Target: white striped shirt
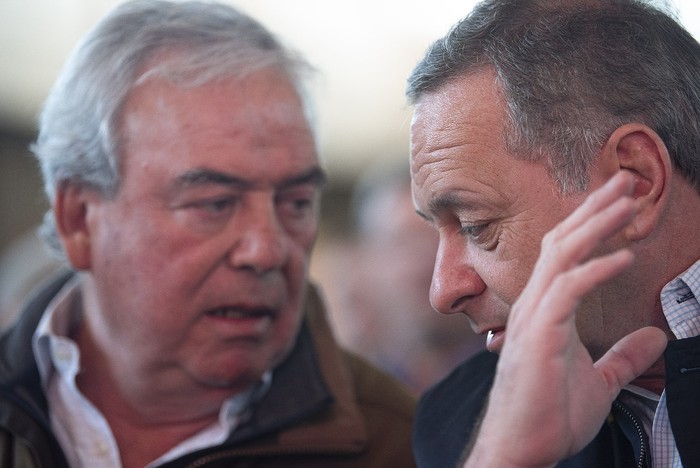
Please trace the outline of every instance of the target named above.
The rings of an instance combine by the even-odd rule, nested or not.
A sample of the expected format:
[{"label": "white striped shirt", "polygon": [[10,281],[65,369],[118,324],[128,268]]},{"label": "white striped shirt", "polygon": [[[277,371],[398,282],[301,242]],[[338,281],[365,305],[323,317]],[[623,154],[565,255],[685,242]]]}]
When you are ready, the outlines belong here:
[{"label": "white striped shirt", "polygon": [[[671,331],[677,339],[684,339],[700,335],[700,304],[698,300],[700,296],[700,260],[665,286],[661,292],[661,301],[662,309]],[[649,421],[653,419],[650,442],[654,468],[683,468],[670,425],[666,403],[666,395],[665,390],[658,401],[658,405],[654,405],[658,398],[633,386],[627,386],[628,390],[645,401],[638,400],[634,408],[643,412],[642,419]]]}]

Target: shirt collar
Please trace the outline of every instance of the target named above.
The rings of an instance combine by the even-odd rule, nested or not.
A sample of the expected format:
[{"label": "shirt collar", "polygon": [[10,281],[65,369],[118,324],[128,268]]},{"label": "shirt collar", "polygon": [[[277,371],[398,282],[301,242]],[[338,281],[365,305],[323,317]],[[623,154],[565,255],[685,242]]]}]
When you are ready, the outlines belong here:
[{"label": "shirt collar", "polygon": [[665,317],[673,334],[679,339],[687,338],[700,335],[700,304],[697,300],[700,296],[700,260],[699,260],[664,287],[661,292],[661,303]]},{"label": "shirt collar", "polygon": [[[44,389],[48,385],[48,381],[52,374],[56,361],[64,362],[68,357],[75,363],[79,362],[79,351],[75,345],[76,356],[66,356],[67,349],[73,341],[68,337],[80,321],[82,310],[78,275],[76,275],[67,282],[49,304],[33,335],[33,350]],[[58,345],[63,342],[66,346]]]},{"label": "shirt collar", "polygon": [[[82,300],[79,275],[68,281],[49,304],[33,336],[33,350],[44,389],[48,388],[52,379],[61,379],[78,395],[82,395],[74,381],[80,369],[80,350],[71,335],[80,322],[82,315]],[[200,432],[172,449],[157,460],[154,464],[171,460],[186,453],[222,442],[241,424],[249,418],[255,405],[271,387],[272,371],[267,371],[258,383],[247,391],[235,395],[225,401],[220,410],[218,422]],[[49,406],[64,403],[55,401],[49,395]]]}]

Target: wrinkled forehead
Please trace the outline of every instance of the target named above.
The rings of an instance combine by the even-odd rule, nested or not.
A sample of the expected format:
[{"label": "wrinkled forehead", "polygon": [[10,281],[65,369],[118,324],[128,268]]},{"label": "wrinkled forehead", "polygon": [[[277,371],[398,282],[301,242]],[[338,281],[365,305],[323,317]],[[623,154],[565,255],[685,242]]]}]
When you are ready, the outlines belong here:
[{"label": "wrinkled forehead", "polygon": [[436,89],[422,95],[415,103],[411,123],[411,154],[413,159],[422,149],[430,152],[433,146],[448,145],[455,139],[461,138],[460,131],[474,129],[481,127],[491,131],[495,130],[502,131],[507,117],[504,91],[495,71],[491,68],[485,68],[453,78]]},{"label": "wrinkled forehead", "polygon": [[502,183],[512,161],[512,156],[507,149],[504,140],[504,127],[507,120],[506,107],[500,86],[491,70],[485,70],[454,79],[435,91],[425,94],[416,102],[411,127],[411,152],[410,165],[414,202],[423,208],[433,198],[457,191],[487,191],[489,187],[497,188]]},{"label": "wrinkled forehead", "polygon": [[453,113],[450,103],[450,89],[445,92],[435,92],[425,96],[415,105],[410,128],[410,168],[412,184],[412,188],[423,185],[430,171],[432,161],[441,149],[452,145],[455,138],[459,136],[460,116]]},{"label": "wrinkled forehead", "polygon": [[296,62],[288,58],[277,50],[262,50],[249,45],[238,50],[215,48],[211,53],[206,49],[183,46],[166,46],[153,50],[142,61],[137,70],[133,86],[135,88],[152,80],[165,81],[173,85],[184,89],[200,87],[209,84],[224,81],[235,81],[242,82],[261,74],[275,74],[281,84],[290,86],[295,92],[301,102],[304,115],[315,137],[317,133],[315,105],[309,87],[313,70],[303,62]]}]

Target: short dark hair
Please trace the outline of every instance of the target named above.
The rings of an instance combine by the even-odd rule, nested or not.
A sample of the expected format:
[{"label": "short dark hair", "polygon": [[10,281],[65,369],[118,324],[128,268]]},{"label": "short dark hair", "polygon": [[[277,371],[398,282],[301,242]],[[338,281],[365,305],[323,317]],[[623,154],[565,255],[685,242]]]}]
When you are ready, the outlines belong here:
[{"label": "short dark hair", "polygon": [[503,130],[506,147],[516,157],[545,162],[564,193],[587,188],[589,167],[600,148],[614,130],[625,123],[638,122],[648,126],[658,133],[666,145],[676,169],[700,192],[700,45],[670,13],[638,0],[485,0],[430,48],[408,79],[407,98],[414,105],[425,95],[436,91],[455,78],[492,68],[503,91],[508,118]]}]

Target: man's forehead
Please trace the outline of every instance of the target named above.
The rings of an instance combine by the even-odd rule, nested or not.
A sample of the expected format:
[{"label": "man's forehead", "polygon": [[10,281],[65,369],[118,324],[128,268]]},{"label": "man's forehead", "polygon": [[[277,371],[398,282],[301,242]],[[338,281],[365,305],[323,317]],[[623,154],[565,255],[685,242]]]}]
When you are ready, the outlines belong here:
[{"label": "man's forehead", "polygon": [[[243,80],[235,78],[212,81],[195,86],[184,86],[157,77],[153,77],[131,90],[123,106],[119,121],[121,127],[136,116],[140,116],[135,125],[152,125],[153,115],[160,114],[159,123],[164,125],[164,119],[174,125],[183,126],[183,130],[218,128],[217,122],[233,124],[252,134],[271,135],[277,131],[271,127],[277,125],[286,132],[314,141],[314,135],[301,98],[293,84],[274,70],[252,74]],[[252,121],[261,121],[257,125]],[[230,124],[228,130],[234,129]]]}]

